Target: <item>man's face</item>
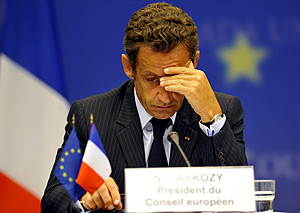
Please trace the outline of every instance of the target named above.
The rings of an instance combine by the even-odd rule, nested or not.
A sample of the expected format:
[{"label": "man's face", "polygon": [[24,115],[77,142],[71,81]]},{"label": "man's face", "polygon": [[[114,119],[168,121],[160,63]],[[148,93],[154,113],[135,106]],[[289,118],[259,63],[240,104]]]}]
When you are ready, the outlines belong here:
[{"label": "man's face", "polygon": [[184,100],[184,96],[180,94],[171,92],[167,92],[164,88],[160,86],[160,81],[159,79],[165,75],[163,70],[168,67],[187,67],[190,61],[189,53],[186,46],[182,43],[173,49],[171,52],[167,53],[156,52],[151,49],[146,45],[142,45],[139,50],[139,53],[136,65],[135,84],[136,91],[138,96],[139,100],[147,112],[154,117],[161,119],[166,119],[174,115],[180,108]]}]

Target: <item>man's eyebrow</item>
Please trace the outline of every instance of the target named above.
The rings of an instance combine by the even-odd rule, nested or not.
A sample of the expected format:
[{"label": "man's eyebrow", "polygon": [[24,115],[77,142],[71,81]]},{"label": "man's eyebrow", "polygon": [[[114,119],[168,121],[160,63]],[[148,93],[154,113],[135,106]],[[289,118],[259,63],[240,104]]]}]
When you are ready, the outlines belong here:
[{"label": "man's eyebrow", "polygon": [[147,70],[144,74],[144,76],[149,76],[156,77],[160,78],[162,76],[160,76],[155,73],[148,71]]}]

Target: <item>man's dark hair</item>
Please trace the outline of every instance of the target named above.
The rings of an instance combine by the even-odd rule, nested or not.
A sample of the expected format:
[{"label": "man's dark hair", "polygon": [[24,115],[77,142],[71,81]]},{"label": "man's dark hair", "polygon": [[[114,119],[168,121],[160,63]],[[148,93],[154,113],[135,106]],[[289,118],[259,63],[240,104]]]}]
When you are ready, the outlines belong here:
[{"label": "man's dark hair", "polygon": [[197,28],[191,17],[178,7],[165,3],[153,3],[139,10],[133,14],[125,29],[124,48],[134,72],[135,72],[136,64],[140,46],[144,44],[150,47],[155,51],[163,52],[167,53],[182,42],[186,45],[192,60],[194,60],[198,46],[198,41]]}]

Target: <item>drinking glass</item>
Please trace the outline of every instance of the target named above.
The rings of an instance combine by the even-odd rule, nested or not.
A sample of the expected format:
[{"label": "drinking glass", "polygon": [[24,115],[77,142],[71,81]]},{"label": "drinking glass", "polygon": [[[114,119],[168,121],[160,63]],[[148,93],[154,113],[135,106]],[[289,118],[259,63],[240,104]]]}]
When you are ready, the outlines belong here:
[{"label": "drinking glass", "polygon": [[257,212],[260,212],[273,213],[273,203],[275,196],[275,180],[255,180],[255,194],[256,206]]}]

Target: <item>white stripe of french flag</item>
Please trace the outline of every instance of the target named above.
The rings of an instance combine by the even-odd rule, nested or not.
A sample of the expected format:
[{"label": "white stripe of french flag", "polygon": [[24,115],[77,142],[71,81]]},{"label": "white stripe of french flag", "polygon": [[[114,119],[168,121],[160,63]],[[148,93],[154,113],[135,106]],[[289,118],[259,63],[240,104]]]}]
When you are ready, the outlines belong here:
[{"label": "white stripe of french flag", "polygon": [[76,182],[89,193],[92,194],[107,180],[111,173],[111,166],[103,146],[97,130],[94,124],[91,125],[90,137],[88,141],[82,161],[82,162]]}]

